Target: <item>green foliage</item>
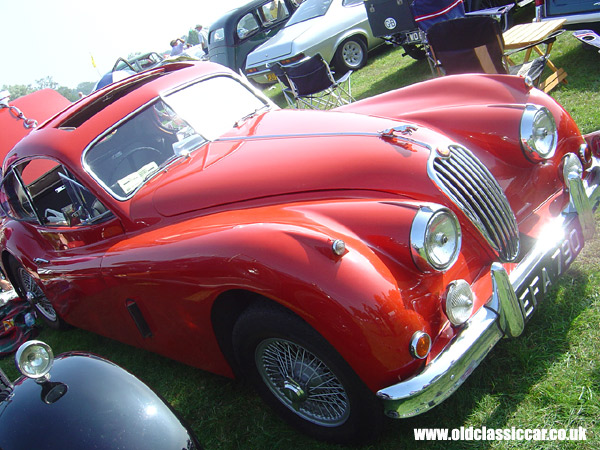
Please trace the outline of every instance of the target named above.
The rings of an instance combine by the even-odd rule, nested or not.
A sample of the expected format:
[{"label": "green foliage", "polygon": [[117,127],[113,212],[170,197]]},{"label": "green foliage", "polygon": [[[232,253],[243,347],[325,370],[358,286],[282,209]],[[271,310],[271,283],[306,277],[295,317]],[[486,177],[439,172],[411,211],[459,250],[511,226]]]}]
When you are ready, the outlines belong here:
[{"label": "green foliage", "polygon": [[10,99],[13,100],[22,96],[27,95],[37,90],[30,85],[9,85],[11,86],[4,85],[2,89],[7,90],[10,94]]},{"label": "green foliage", "polygon": [[57,82],[55,82],[51,76],[47,76],[43,78],[36,80],[37,86],[37,88],[41,90],[42,89],[48,88],[56,90],[59,86]]},{"label": "green foliage", "polygon": [[49,76],[36,80],[36,86],[28,85],[5,85],[1,88],[9,91],[11,100],[27,95],[38,90],[49,88],[55,90],[72,102],[76,101],[80,98],[80,94],[87,95],[92,92],[95,85],[95,82],[83,82],[78,84],[76,88],[72,88],[61,86]]}]

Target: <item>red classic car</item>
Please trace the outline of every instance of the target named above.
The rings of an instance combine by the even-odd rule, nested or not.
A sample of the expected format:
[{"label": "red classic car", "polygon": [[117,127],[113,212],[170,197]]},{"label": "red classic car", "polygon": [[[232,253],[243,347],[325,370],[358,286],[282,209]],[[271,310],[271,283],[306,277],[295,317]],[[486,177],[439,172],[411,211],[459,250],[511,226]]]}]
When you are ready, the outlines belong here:
[{"label": "red classic car", "polygon": [[598,138],[582,136],[569,114],[551,98],[515,76],[469,75],[439,78],[328,111],[279,110],[230,70],[212,63],[179,63],[152,69],[103,88],[63,110],[23,138],[6,156],[0,200],[6,215],[1,234],[2,266],[22,296],[30,300],[51,326],[74,325],[224,376],[249,378],[263,398],[287,420],[313,437],[341,442],[356,442],[376,434],[384,416],[409,417],[425,412],[452,394],[503,336],[518,337],[545,292],[567,268],[595,230],[593,213],[599,198]]}]

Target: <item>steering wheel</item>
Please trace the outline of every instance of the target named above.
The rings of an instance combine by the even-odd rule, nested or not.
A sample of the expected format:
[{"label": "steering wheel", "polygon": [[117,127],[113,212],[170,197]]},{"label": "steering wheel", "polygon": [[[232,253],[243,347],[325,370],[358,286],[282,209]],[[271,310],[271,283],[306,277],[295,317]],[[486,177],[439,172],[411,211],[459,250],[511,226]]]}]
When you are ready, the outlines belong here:
[{"label": "steering wheel", "polygon": [[[133,164],[135,161],[128,162],[134,167],[129,168],[132,169],[126,173],[123,173],[122,169],[115,168],[115,170],[112,174],[112,178],[109,183],[107,183],[114,192],[118,192],[119,189],[124,189],[118,185],[119,180],[122,180],[137,172],[139,175],[139,172],[144,165],[154,162],[158,168],[166,159],[162,152],[155,148],[146,146],[139,146],[123,151],[119,156],[119,164],[139,152],[143,152],[146,161],[143,165]],[[156,154],[158,158],[152,157]]]},{"label": "steering wheel", "polygon": [[159,165],[164,161],[164,155],[157,149],[152,147],[146,146],[140,146],[129,149],[125,151],[120,155],[120,159],[128,158],[132,155],[138,152],[143,152],[147,154],[151,153],[159,155],[158,161],[160,161]]}]

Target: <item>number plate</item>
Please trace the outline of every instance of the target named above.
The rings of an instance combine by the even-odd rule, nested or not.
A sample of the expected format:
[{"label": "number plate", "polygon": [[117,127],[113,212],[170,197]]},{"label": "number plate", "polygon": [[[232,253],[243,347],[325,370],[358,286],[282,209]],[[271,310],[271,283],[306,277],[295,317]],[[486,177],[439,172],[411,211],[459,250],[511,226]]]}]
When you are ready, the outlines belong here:
[{"label": "number plate", "polygon": [[276,82],[277,80],[277,78],[275,74],[271,72],[269,72],[266,74],[268,82],[269,81]]},{"label": "number plate", "polygon": [[406,36],[407,43],[417,43],[421,41],[420,33],[418,31],[414,31],[412,32],[408,32]]},{"label": "number plate", "polygon": [[526,319],[532,314],[537,305],[556,281],[568,268],[583,248],[584,244],[584,240],[577,220],[573,220],[568,228],[566,228],[566,236],[560,243],[545,252],[541,258],[528,274],[524,278],[515,291],[522,308],[523,313]]}]

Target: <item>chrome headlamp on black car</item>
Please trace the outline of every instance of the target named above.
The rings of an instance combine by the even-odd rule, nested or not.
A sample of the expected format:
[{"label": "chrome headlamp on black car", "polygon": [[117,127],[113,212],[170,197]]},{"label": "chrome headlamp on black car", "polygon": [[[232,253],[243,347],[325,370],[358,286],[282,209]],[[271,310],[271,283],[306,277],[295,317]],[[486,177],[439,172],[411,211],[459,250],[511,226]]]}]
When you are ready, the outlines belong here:
[{"label": "chrome headlamp on black car", "polygon": [[520,135],[521,145],[527,157],[534,162],[540,162],[552,157],[557,148],[558,136],[558,132],[553,114],[545,107],[531,104],[527,104],[521,119],[520,130]]},{"label": "chrome headlamp on black car", "polygon": [[54,358],[51,347],[40,341],[30,341],[21,345],[15,356],[17,367],[24,376],[12,383],[0,369],[0,449],[5,450],[83,449],[98,448],[108,449],[125,448],[129,449],[166,448],[194,450],[202,449],[194,434],[177,416],[168,404],[137,378],[112,362],[87,353],[73,352],[62,354]]}]

